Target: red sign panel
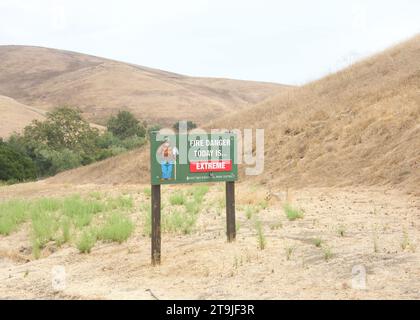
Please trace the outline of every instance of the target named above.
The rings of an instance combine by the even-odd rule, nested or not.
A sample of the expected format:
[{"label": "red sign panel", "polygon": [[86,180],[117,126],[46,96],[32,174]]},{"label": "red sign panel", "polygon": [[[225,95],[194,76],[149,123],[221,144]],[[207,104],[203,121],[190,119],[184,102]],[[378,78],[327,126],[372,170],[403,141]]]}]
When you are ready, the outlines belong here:
[{"label": "red sign panel", "polygon": [[190,162],[190,172],[194,173],[211,172],[224,172],[231,171],[232,169],[232,160],[217,160],[213,161],[206,161]]}]

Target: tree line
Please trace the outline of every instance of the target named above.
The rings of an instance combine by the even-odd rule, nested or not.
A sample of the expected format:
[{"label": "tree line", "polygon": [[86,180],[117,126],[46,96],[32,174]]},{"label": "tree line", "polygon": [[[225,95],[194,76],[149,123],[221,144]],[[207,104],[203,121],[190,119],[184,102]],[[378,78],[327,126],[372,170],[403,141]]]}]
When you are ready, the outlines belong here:
[{"label": "tree line", "polygon": [[127,111],[119,111],[117,115],[110,117],[107,122],[106,130],[102,132],[98,129],[91,127],[89,123],[83,119],[80,110],[67,107],[60,107],[46,114],[46,119],[42,121],[36,120],[24,128],[22,133],[14,133],[4,142],[0,137],[0,180],[14,182],[29,180],[54,175],[59,172],[95,162],[139,147],[146,143],[147,131],[160,129],[156,126],[148,126],[135,118],[133,114]]}]

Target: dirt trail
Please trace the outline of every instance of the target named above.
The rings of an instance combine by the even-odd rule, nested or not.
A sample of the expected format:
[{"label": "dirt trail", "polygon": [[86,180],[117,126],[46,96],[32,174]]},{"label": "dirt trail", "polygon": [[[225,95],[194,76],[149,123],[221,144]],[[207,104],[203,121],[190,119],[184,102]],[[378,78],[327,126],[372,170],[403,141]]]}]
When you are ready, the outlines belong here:
[{"label": "dirt trail", "polygon": [[[269,206],[257,215],[262,222],[267,242],[266,250],[258,250],[254,220],[246,218],[243,207],[251,195],[265,194],[265,190],[240,184],[237,191],[238,203],[237,217],[239,228],[236,243],[226,244],[224,233],[225,223],[223,211],[214,204],[223,194],[223,188],[212,186],[205,199],[205,208],[200,214],[196,232],[190,235],[162,235],[163,262],[160,267],[150,267],[150,240],[142,235],[140,213],[136,212],[131,216],[136,225],[136,233],[124,244],[97,243],[90,254],[80,254],[75,247],[52,248],[45,258],[34,261],[28,248],[29,240],[25,228],[7,237],[0,237],[0,298],[97,299],[154,299],[152,294],[161,299],[361,299],[382,298],[420,299],[420,255],[418,245],[420,238],[420,199],[395,191],[369,188],[289,190],[289,202],[305,210],[304,219],[288,221],[282,209],[286,194],[284,190],[272,190]],[[32,183],[13,187],[0,187],[0,198],[72,194],[94,191],[131,194],[138,203],[149,200],[140,191],[145,187],[140,185],[100,186],[90,185],[78,186]],[[56,294],[51,286],[51,269],[58,265],[64,266],[66,271],[66,289]],[[352,267],[362,265],[366,271],[367,288],[363,290],[352,289]],[[322,247],[315,247],[314,238],[322,238]],[[326,250],[333,254],[329,260],[325,260]],[[169,187],[163,191],[171,192],[175,188]],[[289,261],[286,251],[291,252]]]}]

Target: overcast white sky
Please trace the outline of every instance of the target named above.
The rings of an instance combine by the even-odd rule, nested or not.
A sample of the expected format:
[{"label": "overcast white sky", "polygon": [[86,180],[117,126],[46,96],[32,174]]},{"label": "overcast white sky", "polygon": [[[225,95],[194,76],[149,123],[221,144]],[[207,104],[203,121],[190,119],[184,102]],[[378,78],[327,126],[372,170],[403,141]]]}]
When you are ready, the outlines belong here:
[{"label": "overcast white sky", "polygon": [[360,0],[348,1],[326,0],[290,0],[286,1],[264,0],[162,0],[136,1],[122,0],[116,1],[94,0],[0,0],[0,44],[35,45],[76,51],[194,76],[211,76],[299,84],[315,79],[395,43],[408,38],[420,32],[420,0]]}]

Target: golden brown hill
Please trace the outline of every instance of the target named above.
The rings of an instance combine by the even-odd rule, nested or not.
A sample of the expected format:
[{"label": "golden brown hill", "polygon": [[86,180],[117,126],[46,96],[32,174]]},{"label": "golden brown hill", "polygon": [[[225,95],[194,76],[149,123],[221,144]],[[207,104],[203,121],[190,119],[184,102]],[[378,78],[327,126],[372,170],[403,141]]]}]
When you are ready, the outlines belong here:
[{"label": "golden brown hill", "polygon": [[340,186],[360,184],[367,185],[388,185],[420,194],[420,35],[410,40],[354,65],[342,71],[268,100],[257,107],[246,111],[217,123],[216,126],[247,128],[265,128],[265,173],[256,179],[271,185],[299,187],[311,185],[326,186]]},{"label": "golden brown hill", "polygon": [[207,78],[195,78],[125,63],[72,52],[38,47],[20,46],[0,46],[0,94],[13,98],[21,103],[35,106],[48,110],[59,105],[78,106],[83,112],[88,121],[103,124],[106,118],[120,109],[131,110],[138,118],[171,126],[176,120],[188,119],[199,123],[225,115],[250,105],[260,102],[285,88],[290,87],[276,84],[247,81]]},{"label": "golden brown hill", "polygon": [[[47,112],[39,108],[34,107],[22,104],[11,98],[4,96],[0,96],[0,138],[7,138],[13,133],[21,133],[25,126],[29,125],[33,120],[44,120],[46,116]],[[91,126],[101,131],[107,130],[105,127],[94,123],[90,123]]]},{"label": "golden brown hill", "polygon": [[33,120],[40,120],[44,119],[45,111],[38,109],[19,103],[13,99],[0,95],[0,137],[6,137],[15,132],[19,132],[27,125]]},{"label": "golden brown hill", "polygon": [[[239,128],[265,128],[265,169],[263,174],[253,179],[278,188],[312,186],[384,185],[419,194],[420,174],[420,35],[408,41],[354,65],[342,71],[275,97],[254,107],[214,123],[212,127]],[[148,148],[140,150],[95,164],[87,167],[63,173],[51,179],[50,182],[99,183],[130,183],[147,182],[149,178],[148,167]]]},{"label": "golden brown hill", "polygon": [[139,149],[135,150],[86,166],[62,172],[57,175],[46,180],[49,183],[93,184],[130,184],[147,183],[150,179],[149,166],[149,153],[148,144]]}]

